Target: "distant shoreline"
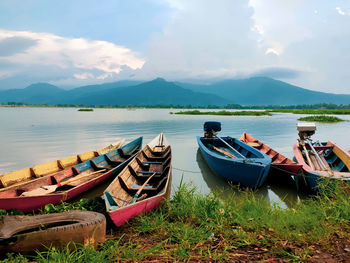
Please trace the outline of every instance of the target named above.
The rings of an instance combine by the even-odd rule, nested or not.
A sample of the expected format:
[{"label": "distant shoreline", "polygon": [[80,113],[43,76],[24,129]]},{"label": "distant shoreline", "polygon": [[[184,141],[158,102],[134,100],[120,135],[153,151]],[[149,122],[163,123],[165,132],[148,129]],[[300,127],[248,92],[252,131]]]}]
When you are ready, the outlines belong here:
[{"label": "distant shoreline", "polygon": [[252,106],[244,106],[237,104],[230,104],[225,106],[211,105],[204,106],[192,105],[169,105],[165,104],[151,105],[97,105],[75,104],[57,104],[53,105],[45,104],[30,104],[18,102],[10,102],[7,104],[0,104],[0,107],[17,107],[40,108],[92,108],[97,109],[101,108],[112,109],[138,109],[138,108],[142,109],[146,108],[157,109],[211,109],[234,110],[266,110],[272,113],[282,113],[305,114],[327,114],[346,115],[350,115],[350,105],[321,104],[305,105],[290,105],[286,106],[278,105]]},{"label": "distant shoreline", "polygon": [[[169,112],[170,114],[197,115],[218,115],[229,116],[233,115],[248,116],[262,116],[260,115],[270,116],[275,113],[284,113],[306,115],[318,115],[322,118],[320,115],[330,114],[331,115],[350,115],[350,108],[342,105],[336,107],[334,104],[330,104],[331,108],[326,108],[327,104],[322,104],[323,108],[318,104],[314,105],[270,106],[253,106],[229,105],[223,107],[212,105],[207,106],[177,105],[103,105],[86,105],[80,104],[76,105],[58,104],[56,105],[40,104],[10,103],[12,104],[0,104],[0,107],[7,108],[65,108],[88,109],[89,111],[93,111],[93,109],[125,109],[129,110],[142,109],[166,109],[170,110],[177,109],[187,111]],[[201,110],[210,110],[222,110],[217,112],[209,111],[198,111]],[[228,110],[242,110],[237,112],[226,111]],[[320,121],[324,121],[326,120],[317,119]],[[258,112],[253,110],[261,110]]]}]

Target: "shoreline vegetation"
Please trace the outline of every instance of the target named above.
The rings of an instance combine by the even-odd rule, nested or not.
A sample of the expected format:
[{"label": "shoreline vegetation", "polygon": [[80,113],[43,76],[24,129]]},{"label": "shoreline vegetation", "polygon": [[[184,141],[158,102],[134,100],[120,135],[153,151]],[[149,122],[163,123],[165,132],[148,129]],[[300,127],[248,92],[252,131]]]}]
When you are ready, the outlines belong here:
[{"label": "shoreline vegetation", "polygon": [[174,112],[170,112],[170,114],[185,115],[212,115],[231,116],[272,116],[272,114],[268,111],[224,111],[226,110],[220,111],[205,111],[194,110],[190,111],[181,111],[173,113]]},{"label": "shoreline vegetation", "polygon": [[344,115],[350,115],[350,109],[272,109],[274,110],[270,110],[270,112],[283,113],[304,114],[325,114]]},{"label": "shoreline vegetation", "polygon": [[[155,210],[137,217],[120,228],[113,227],[109,219],[107,230],[108,236],[107,241],[97,249],[77,245],[75,249],[64,248],[60,250],[51,248],[43,252],[36,252],[30,256],[12,253],[2,256],[3,262],[111,262],[121,261],[134,262],[146,261],[159,262],[175,261],[180,262],[196,261],[215,262],[231,261],[260,262],[345,261],[350,260],[350,250],[348,242],[350,235],[350,189],[348,185],[338,183],[330,188],[325,181],[318,196],[312,196],[306,199],[302,199],[291,207],[283,210],[277,203],[272,205],[264,197],[256,195],[254,191],[249,189],[240,189],[234,185],[231,194],[215,192],[205,195],[198,193],[192,185],[181,185],[175,192],[171,200],[166,202],[162,206]],[[77,209],[98,211],[106,214],[103,201],[99,198],[91,200],[83,199],[75,203],[64,203],[57,206],[47,205],[41,213],[49,213],[60,212]]]},{"label": "shoreline vegetation", "polygon": [[192,105],[175,105],[171,104],[145,105],[96,105],[74,104],[57,104],[53,105],[45,104],[31,104],[20,102],[9,102],[6,104],[0,104],[0,107],[56,107],[65,108],[63,107],[72,108],[124,108],[128,109],[147,108],[174,109],[240,109],[252,109],[267,110],[271,112],[282,113],[307,114],[350,114],[350,105],[342,105],[330,104],[322,103],[324,104],[302,105],[291,105],[287,106],[281,105],[250,106],[244,106],[237,104],[230,104],[225,106],[211,105],[204,106]]},{"label": "shoreline vegetation", "polygon": [[310,121],[326,123],[331,123],[342,122],[346,120],[344,120],[334,116],[320,115],[311,115],[313,116],[308,116],[299,118],[298,120],[301,121]]},{"label": "shoreline vegetation", "polygon": [[78,111],[89,112],[94,111],[93,108],[82,108],[78,109]]}]

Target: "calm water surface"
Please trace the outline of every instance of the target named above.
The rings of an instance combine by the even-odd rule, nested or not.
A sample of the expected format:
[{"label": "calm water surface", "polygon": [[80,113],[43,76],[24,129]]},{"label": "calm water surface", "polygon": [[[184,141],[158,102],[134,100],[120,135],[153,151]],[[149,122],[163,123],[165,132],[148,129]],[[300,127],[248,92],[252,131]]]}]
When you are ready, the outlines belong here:
[{"label": "calm water surface", "polygon": [[[193,184],[203,193],[209,193],[211,189],[227,187],[227,182],[213,174],[204,161],[199,152],[195,137],[203,133],[202,128],[205,121],[211,120],[220,121],[222,125],[221,136],[239,137],[245,131],[251,134],[271,147],[290,158],[293,156],[292,147],[297,138],[296,124],[298,118],[303,115],[287,114],[275,114],[271,117],[267,116],[258,117],[250,116],[206,116],[172,115],[168,112],[178,110],[160,109],[138,109],[134,110],[122,109],[96,109],[92,112],[78,112],[76,108],[8,108],[0,107],[0,174],[84,152],[105,146],[123,137],[128,141],[140,136],[144,136],[144,144],[163,131],[173,147],[173,189],[176,189],[180,182],[182,175],[184,180]],[[259,192],[272,202],[278,202],[284,208],[299,199],[293,181],[281,175],[281,180],[270,180]],[[332,140],[346,149],[350,149],[350,121],[334,124],[318,124],[315,139],[322,141]],[[350,120],[350,116],[339,116],[343,119]]]}]

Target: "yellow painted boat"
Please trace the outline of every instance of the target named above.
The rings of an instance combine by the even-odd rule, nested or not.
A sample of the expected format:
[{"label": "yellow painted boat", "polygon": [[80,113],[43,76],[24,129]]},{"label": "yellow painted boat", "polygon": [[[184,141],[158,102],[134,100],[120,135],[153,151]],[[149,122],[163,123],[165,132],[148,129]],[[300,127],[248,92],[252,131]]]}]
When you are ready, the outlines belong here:
[{"label": "yellow painted boat", "polygon": [[125,140],[125,138],[108,146],[95,150],[64,158],[54,161],[42,164],[37,165],[27,168],[22,169],[8,173],[0,175],[0,191],[4,191],[9,187],[16,186],[34,179],[53,174],[71,167],[78,164],[99,156],[118,148],[122,146]]}]

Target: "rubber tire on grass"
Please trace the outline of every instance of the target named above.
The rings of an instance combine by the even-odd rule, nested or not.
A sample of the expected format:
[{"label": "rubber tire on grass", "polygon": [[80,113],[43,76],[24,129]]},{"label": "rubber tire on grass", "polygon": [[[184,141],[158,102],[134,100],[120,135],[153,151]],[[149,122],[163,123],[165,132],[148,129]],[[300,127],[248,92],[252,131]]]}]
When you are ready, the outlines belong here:
[{"label": "rubber tire on grass", "polygon": [[62,213],[40,215],[28,216],[0,216],[0,252],[16,252],[27,253],[39,250],[40,251],[46,250],[51,247],[60,248],[68,246],[75,248],[77,243],[86,246],[90,246],[96,248],[98,244],[105,241],[106,231],[106,219],[104,215],[96,212],[82,211],[71,211]]}]

